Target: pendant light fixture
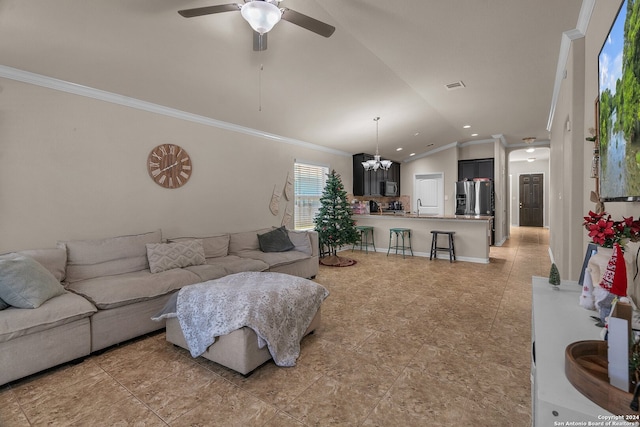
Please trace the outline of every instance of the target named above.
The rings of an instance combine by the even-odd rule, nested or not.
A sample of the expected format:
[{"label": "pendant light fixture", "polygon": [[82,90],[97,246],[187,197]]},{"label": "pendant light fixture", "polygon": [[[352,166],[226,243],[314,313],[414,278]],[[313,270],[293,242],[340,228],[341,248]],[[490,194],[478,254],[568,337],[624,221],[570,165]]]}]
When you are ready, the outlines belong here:
[{"label": "pendant light fixture", "polygon": [[373,119],[376,123],[376,153],[374,159],[363,162],[361,162],[366,172],[372,170],[376,171],[379,169],[388,170],[391,166],[393,162],[389,160],[381,160],[379,153],[379,139],[378,124],[380,117],[376,117]]},{"label": "pendant light fixture", "polygon": [[241,8],[241,15],[250,25],[256,32],[262,35],[270,31],[280,20],[282,16],[282,10],[278,9],[276,0],[257,0],[242,4]]}]

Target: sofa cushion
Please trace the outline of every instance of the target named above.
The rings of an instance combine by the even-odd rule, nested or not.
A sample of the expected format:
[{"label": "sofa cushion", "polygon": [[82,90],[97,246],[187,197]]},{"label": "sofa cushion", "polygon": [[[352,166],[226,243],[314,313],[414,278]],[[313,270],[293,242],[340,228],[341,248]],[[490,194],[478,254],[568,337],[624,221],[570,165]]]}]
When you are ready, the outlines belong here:
[{"label": "sofa cushion", "polygon": [[45,302],[39,307],[35,309],[22,309],[12,307],[0,312],[0,342],[4,342],[25,335],[45,330],[83,318],[91,315],[98,310],[88,301],[82,297],[69,292],[64,292],[60,295],[52,298]]},{"label": "sofa cushion", "polygon": [[64,292],[64,288],[52,273],[41,264],[29,256],[17,254],[4,256],[0,260],[0,298],[6,303],[14,307],[21,308],[37,308],[49,299],[62,294]]},{"label": "sofa cushion", "polygon": [[307,231],[287,230],[289,238],[294,245],[294,250],[302,252],[310,256],[313,254],[311,244],[311,240]]},{"label": "sofa cushion", "polygon": [[269,269],[269,265],[262,261],[250,258],[244,258],[234,255],[230,255],[222,258],[207,259],[207,264],[218,265],[223,266],[227,274],[233,274],[241,272],[252,271],[258,272],[261,271],[265,271]]},{"label": "sofa cushion", "polygon": [[161,243],[161,229],[145,234],[122,236],[104,239],[70,241],[58,243],[59,247],[63,245],[67,248],[67,282],[74,282],[99,277],[145,270],[149,268],[146,249],[146,243]]},{"label": "sofa cushion", "polygon": [[283,252],[288,251],[294,248],[294,245],[289,238],[288,234],[284,226],[262,234],[258,234],[259,247],[262,252]]},{"label": "sofa cushion", "polygon": [[193,239],[188,241],[168,243],[146,243],[147,255],[151,273],[158,273],[172,269],[204,264],[205,260],[204,248],[201,240]]},{"label": "sofa cushion", "polygon": [[269,270],[269,265],[262,261],[249,258],[243,258],[233,255],[229,255],[224,257],[207,258],[205,265],[186,267],[186,269],[193,272],[199,276],[202,281],[212,280],[223,277],[230,274],[252,271],[257,272]]},{"label": "sofa cushion", "polygon": [[202,240],[205,254],[205,258],[210,258],[223,257],[228,255],[230,237],[229,234],[224,234],[222,235],[198,238],[185,237],[169,239],[168,242],[179,242],[191,240],[198,239]]},{"label": "sofa cushion", "polygon": [[67,250],[63,245],[62,247],[47,249],[38,249],[17,251],[18,254],[26,255],[36,260],[52,273],[59,283],[64,280],[66,276]]},{"label": "sofa cushion", "polygon": [[229,254],[236,255],[240,252],[248,250],[259,250],[258,234],[262,234],[273,230],[273,227],[253,231],[236,233],[230,234],[229,250]]},{"label": "sofa cushion", "polygon": [[300,260],[311,258],[311,257],[302,252],[293,250],[285,252],[263,252],[259,250],[252,251],[244,251],[237,255],[243,258],[248,258],[261,261],[269,265],[270,268],[282,265],[290,264]]},{"label": "sofa cushion", "polygon": [[99,309],[109,309],[151,299],[177,290],[184,286],[201,282],[200,278],[195,274],[185,269],[174,269],[154,274],[147,270],[132,272],[124,274],[98,277],[71,283],[67,286],[68,289],[86,298]]},{"label": "sofa cushion", "polygon": [[225,276],[228,274],[224,267],[221,265],[202,264],[202,265],[191,266],[184,268],[187,270],[199,276],[201,282],[217,279]]}]

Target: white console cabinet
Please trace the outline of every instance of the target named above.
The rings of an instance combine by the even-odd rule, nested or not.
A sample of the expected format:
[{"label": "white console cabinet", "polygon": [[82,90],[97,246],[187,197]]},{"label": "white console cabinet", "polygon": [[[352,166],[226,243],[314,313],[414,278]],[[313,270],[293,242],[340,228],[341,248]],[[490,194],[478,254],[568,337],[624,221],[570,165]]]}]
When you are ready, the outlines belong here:
[{"label": "white console cabinet", "polygon": [[531,370],[532,392],[532,418],[534,427],[577,425],[596,425],[588,422],[602,422],[606,416],[612,415],[580,393],[567,379],[564,371],[566,346],[574,342],[585,340],[599,340],[601,328],[595,327],[595,322],[590,316],[597,315],[597,312],[584,309],[578,304],[582,289],[578,282],[562,282],[558,290],[553,290],[546,277],[533,277],[532,284],[532,363]]}]

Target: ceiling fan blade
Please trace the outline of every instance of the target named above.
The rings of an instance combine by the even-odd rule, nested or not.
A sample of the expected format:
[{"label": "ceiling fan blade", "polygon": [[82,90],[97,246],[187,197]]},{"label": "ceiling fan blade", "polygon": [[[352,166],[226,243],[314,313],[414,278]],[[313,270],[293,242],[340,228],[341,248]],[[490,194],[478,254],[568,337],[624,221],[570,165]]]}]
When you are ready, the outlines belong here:
[{"label": "ceiling fan blade", "polygon": [[241,6],[235,3],[230,3],[232,4],[228,4],[196,8],[177,11],[180,15],[186,18],[196,17],[206,15],[225,12],[234,11],[239,11]]},{"label": "ceiling fan blade", "polygon": [[335,27],[315,19],[303,14],[287,8],[283,8],[283,13],[281,19],[288,21],[294,24],[320,35],[328,38],[334,33]]},{"label": "ceiling fan blade", "polygon": [[267,50],[267,37],[268,33],[261,34],[255,31],[253,31],[253,51],[263,51]]}]

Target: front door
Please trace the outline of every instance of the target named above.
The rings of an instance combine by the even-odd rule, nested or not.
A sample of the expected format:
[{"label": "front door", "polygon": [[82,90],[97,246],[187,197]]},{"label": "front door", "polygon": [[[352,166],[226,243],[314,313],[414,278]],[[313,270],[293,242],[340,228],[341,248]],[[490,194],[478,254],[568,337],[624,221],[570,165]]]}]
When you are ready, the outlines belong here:
[{"label": "front door", "polygon": [[527,174],[519,176],[519,226],[528,226],[543,227],[543,174]]}]

